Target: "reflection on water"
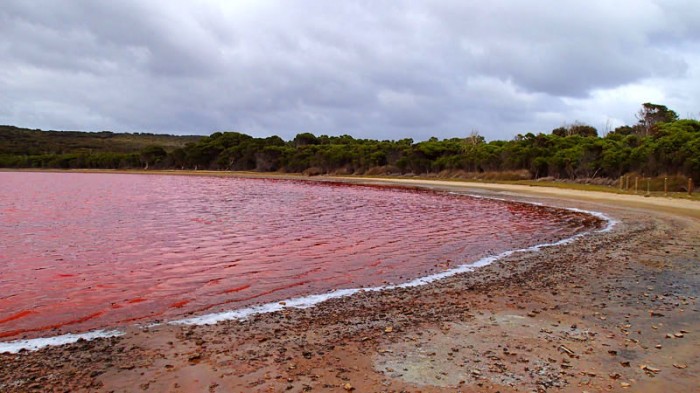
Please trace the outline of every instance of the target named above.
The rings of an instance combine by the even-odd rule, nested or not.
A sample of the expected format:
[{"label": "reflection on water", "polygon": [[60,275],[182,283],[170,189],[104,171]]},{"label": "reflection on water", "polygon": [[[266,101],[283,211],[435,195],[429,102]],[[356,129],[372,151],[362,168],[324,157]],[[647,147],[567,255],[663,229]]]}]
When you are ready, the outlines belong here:
[{"label": "reflection on water", "polygon": [[479,259],[486,255],[566,237],[586,229],[594,220],[581,214],[540,207],[415,190],[271,180],[206,177],[57,173],[0,173],[0,341],[133,323],[176,318],[208,311],[220,311],[336,289],[397,283]]}]

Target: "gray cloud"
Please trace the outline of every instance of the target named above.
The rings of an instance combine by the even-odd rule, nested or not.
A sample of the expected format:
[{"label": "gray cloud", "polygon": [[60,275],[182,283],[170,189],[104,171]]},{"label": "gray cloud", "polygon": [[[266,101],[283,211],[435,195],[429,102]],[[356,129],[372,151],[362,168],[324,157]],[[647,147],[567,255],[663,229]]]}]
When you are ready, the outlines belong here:
[{"label": "gray cloud", "polygon": [[700,14],[700,5],[693,1],[605,1],[515,2],[494,0],[487,3],[472,1],[379,2],[273,1],[208,1],[196,3],[181,1],[6,1],[0,11],[0,123],[39,128],[194,133],[209,133],[216,130],[236,130],[259,136],[278,134],[286,138],[303,131],[385,139],[464,136],[477,129],[489,139],[510,138],[519,132],[548,131],[566,121],[581,120],[600,128],[606,123],[632,122],[634,113],[642,102],[662,100],[683,115],[699,112],[698,61],[700,29],[691,16]]}]

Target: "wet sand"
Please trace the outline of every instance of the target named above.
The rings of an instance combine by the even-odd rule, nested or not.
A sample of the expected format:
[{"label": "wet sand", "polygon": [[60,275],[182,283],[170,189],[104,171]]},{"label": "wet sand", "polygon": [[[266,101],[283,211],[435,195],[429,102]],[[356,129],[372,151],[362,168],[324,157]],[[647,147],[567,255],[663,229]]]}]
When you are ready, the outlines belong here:
[{"label": "wet sand", "polygon": [[569,244],[527,253],[518,253],[483,268],[421,287],[358,294],[347,298],[330,300],[307,310],[293,309],[210,326],[185,327],[164,325],[148,329],[132,327],[123,337],[95,340],[17,354],[0,354],[0,392],[48,391],[299,392],[307,391],[414,392],[632,391],[637,392],[675,391],[694,392],[700,384],[700,307],[697,302],[700,290],[700,202],[530,187],[400,179],[383,180],[349,179],[354,182],[400,184],[601,211],[620,221],[611,232],[593,234]]}]

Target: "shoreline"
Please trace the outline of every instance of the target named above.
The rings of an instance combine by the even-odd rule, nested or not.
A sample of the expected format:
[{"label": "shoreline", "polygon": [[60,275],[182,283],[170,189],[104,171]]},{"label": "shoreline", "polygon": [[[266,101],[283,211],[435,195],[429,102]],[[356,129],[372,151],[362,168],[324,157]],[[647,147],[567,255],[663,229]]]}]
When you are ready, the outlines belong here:
[{"label": "shoreline", "polygon": [[[522,186],[404,179],[376,179],[323,177],[322,181],[419,186],[447,191],[475,191],[495,197],[598,210],[622,220],[619,227],[609,233],[587,236],[569,244],[504,257],[496,263],[419,287],[394,289],[329,300],[312,308],[293,309],[205,326],[166,326],[127,331],[125,336],[43,349],[36,352],[0,356],[0,390],[33,391],[23,378],[31,375],[34,381],[46,381],[46,365],[64,361],[58,372],[51,372],[56,384],[78,390],[131,391],[145,384],[147,390],[288,391],[341,391],[355,388],[359,391],[453,391],[457,387],[464,391],[542,389],[565,391],[626,389],[626,383],[636,391],[656,391],[671,382],[680,387],[698,386],[700,321],[696,299],[700,277],[698,263],[700,202],[672,200],[672,204],[649,203],[652,198],[631,201],[616,194],[595,195],[578,191],[571,195],[564,190]],[[635,298],[643,304],[615,302],[619,299]],[[604,303],[589,301],[592,296],[607,299]],[[669,306],[664,299],[673,296],[679,298]],[[675,278],[658,283],[665,274]],[[663,310],[649,312],[650,305]],[[319,178],[290,177],[314,181]],[[688,284],[679,290],[678,282]]]},{"label": "shoreline", "polygon": [[[523,248],[506,250],[493,255],[487,255],[479,259],[446,270],[415,278],[403,283],[382,285],[374,287],[366,287],[334,289],[324,293],[312,293],[298,297],[238,308],[144,325],[152,327],[163,325],[210,325],[231,320],[243,320],[255,315],[278,312],[288,308],[302,309],[312,307],[328,300],[350,296],[360,292],[390,291],[396,289],[423,286],[459,274],[468,273],[516,253],[536,252],[545,247],[556,247],[599,232],[609,232],[618,221],[600,212],[573,208],[559,207],[559,209],[586,214],[607,223],[602,227],[592,227],[587,230],[553,242],[536,244]],[[130,326],[115,326],[98,328],[78,333],[67,333],[58,335],[0,341],[0,353],[8,353],[15,354],[23,350],[34,351],[45,347],[66,345],[82,340],[116,337],[123,335],[126,329],[141,327],[145,324],[137,324]],[[502,201],[508,201],[508,199],[473,194],[466,191],[457,192],[448,191],[458,195]],[[349,181],[345,178],[323,178],[318,182],[354,183],[358,185],[370,184],[366,182]],[[427,189],[422,185],[387,184],[381,186],[392,187]],[[537,206],[548,206],[537,202],[520,202]],[[449,192],[441,189],[431,189],[428,191]]]}]

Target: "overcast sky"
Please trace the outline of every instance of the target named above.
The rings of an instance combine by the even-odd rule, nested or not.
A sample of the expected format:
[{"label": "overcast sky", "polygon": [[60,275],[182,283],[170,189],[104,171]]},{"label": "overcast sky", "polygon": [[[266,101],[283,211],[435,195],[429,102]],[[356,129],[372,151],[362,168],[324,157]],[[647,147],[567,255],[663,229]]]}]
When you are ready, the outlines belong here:
[{"label": "overcast sky", "polygon": [[602,130],[634,122],[634,114],[644,102],[665,104],[683,117],[700,118],[700,0],[476,1],[462,0],[410,1],[281,1],[67,0],[46,1],[2,0],[0,7],[0,124],[46,129],[101,130],[205,135],[218,130],[240,131],[255,136],[279,135],[288,140],[300,132],[385,139],[467,136],[474,130],[490,139],[510,139],[518,133],[543,132],[579,120]]}]

